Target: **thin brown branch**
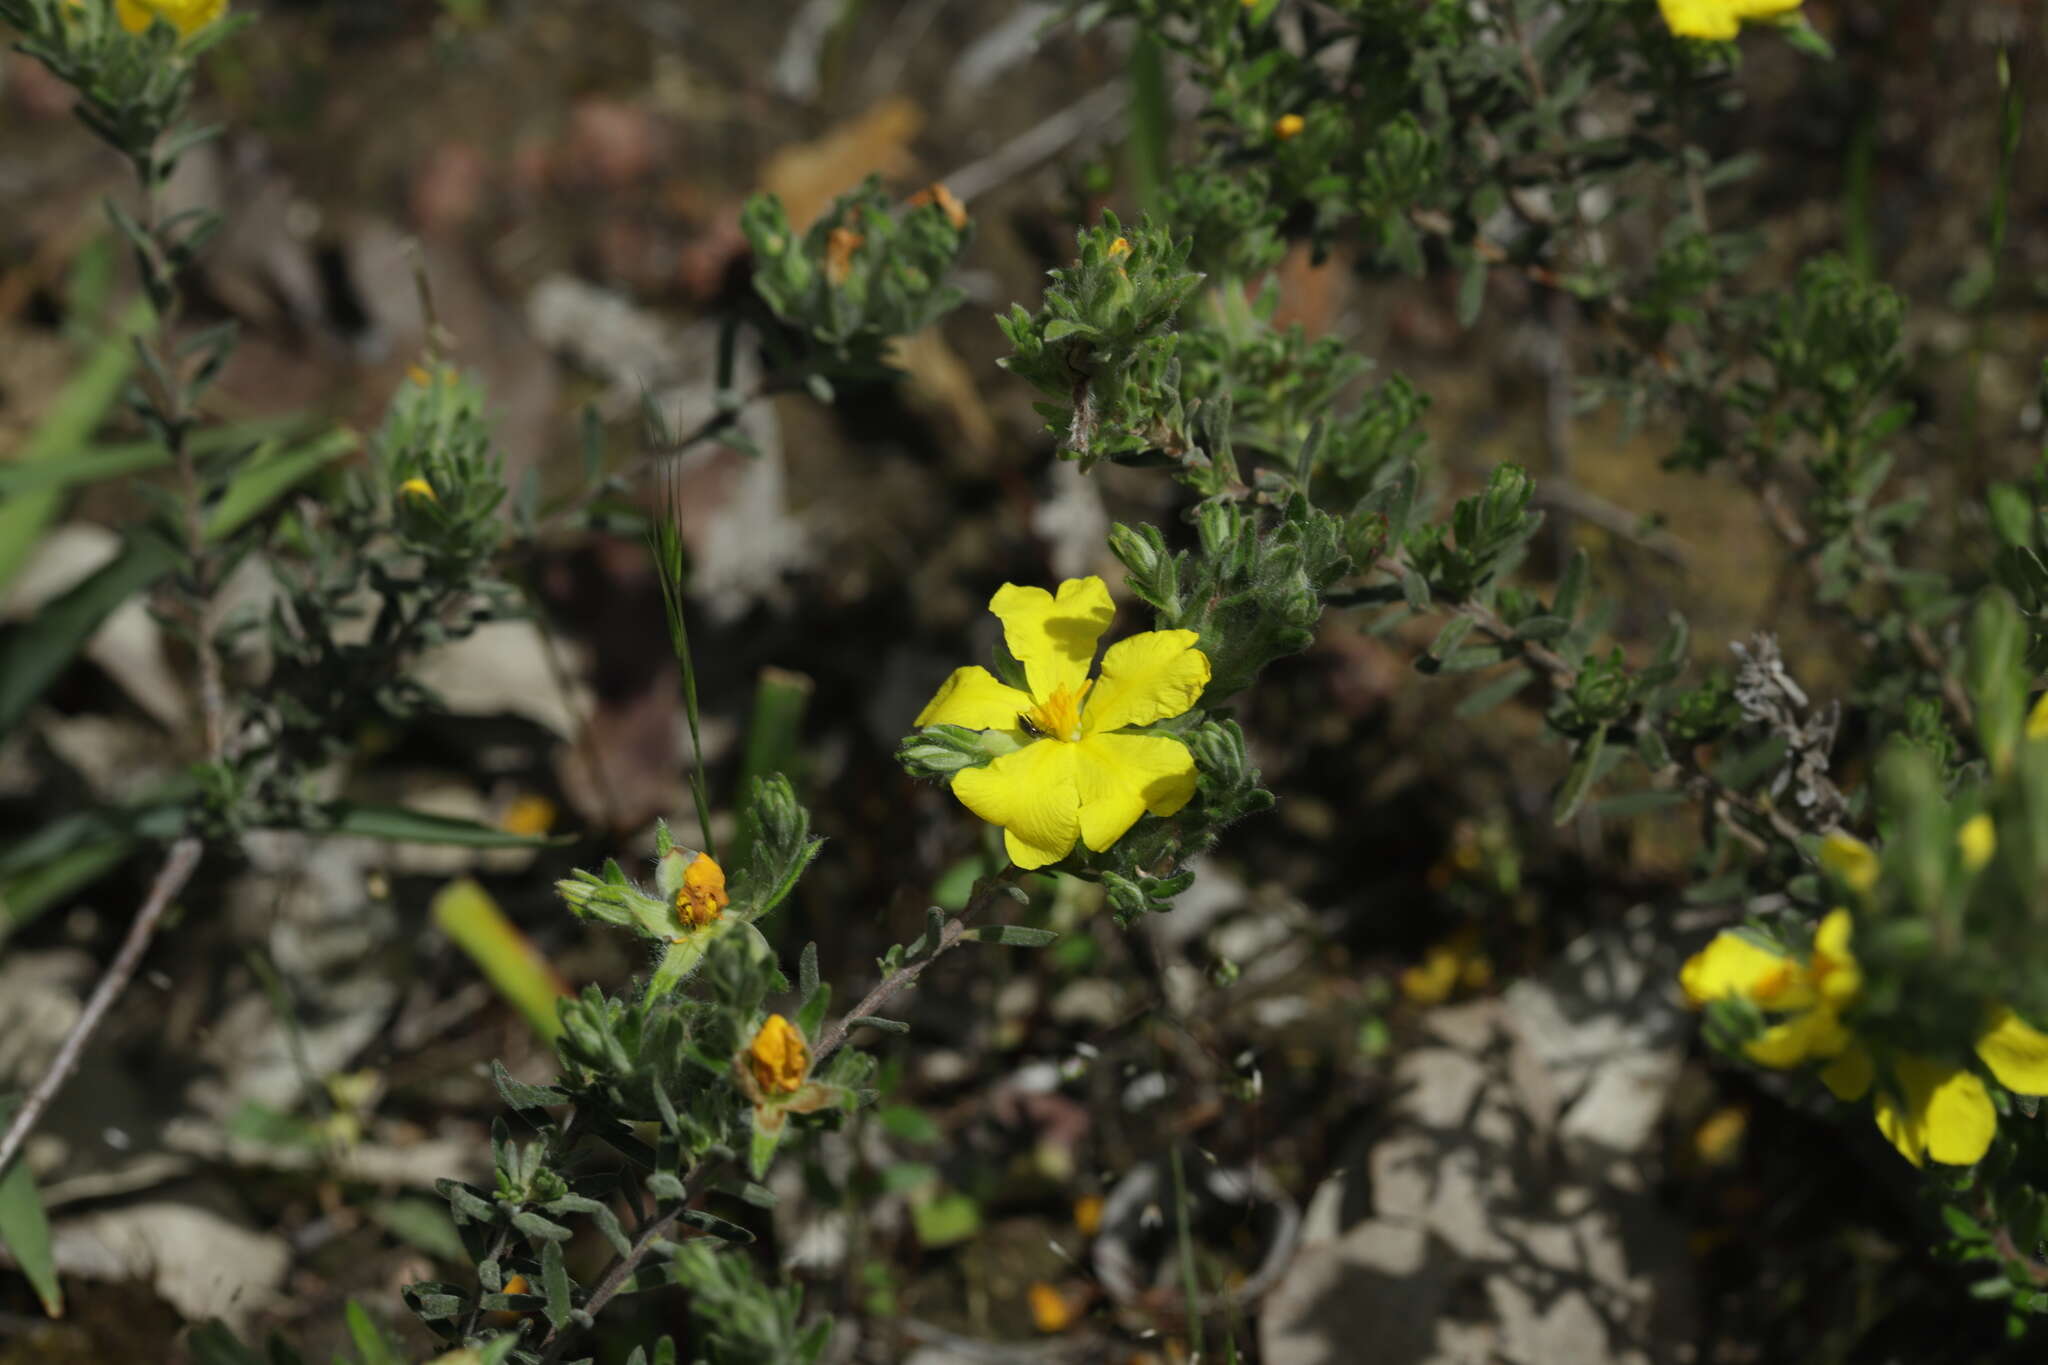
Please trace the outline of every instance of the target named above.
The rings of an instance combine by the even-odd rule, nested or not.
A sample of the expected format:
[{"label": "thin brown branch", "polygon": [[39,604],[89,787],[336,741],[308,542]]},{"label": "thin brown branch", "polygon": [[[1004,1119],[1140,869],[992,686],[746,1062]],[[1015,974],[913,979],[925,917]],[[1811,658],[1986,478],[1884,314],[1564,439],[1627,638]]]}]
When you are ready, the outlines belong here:
[{"label": "thin brown branch", "polygon": [[168,905],[189,880],[199,862],[203,846],[197,836],[186,836],[174,843],[113,962],[109,965],[40,1081],[31,1090],[0,1139],[0,1173],[6,1170],[79,1062],[85,1048],[113,1004],[135,974]]}]

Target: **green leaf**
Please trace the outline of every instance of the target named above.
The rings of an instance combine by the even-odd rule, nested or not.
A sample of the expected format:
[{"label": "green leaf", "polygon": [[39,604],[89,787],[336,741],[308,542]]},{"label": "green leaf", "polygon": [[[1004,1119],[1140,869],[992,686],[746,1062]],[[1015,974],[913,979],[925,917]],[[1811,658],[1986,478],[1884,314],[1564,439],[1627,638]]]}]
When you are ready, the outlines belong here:
[{"label": "green leaf", "polygon": [[53,905],[59,904],[119,864],[137,844],[133,837],[122,835],[82,842],[30,867],[11,874],[0,874],[0,943]]},{"label": "green leaf", "polygon": [[1484,714],[1510,699],[1533,681],[1535,677],[1528,668],[1519,665],[1498,678],[1475,690],[1460,701],[1455,709],[1455,714],[1461,718],[1473,718]]},{"label": "green leaf", "polygon": [[887,1105],[879,1108],[874,1115],[889,1135],[905,1141],[921,1143],[933,1143],[939,1140],[941,1133],[937,1124],[925,1111],[909,1105]]},{"label": "green leaf", "polygon": [[913,1227],[920,1244],[930,1250],[958,1244],[971,1238],[979,1232],[982,1222],[979,1207],[974,1200],[962,1193],[950,1192],[912,1207]]},{"label": "green leaf", "polygon": [[1061,936],[1053,930],[1015,925],[992,925],[965,930],[960,936],[964,940],[1008,946],[1033,948],[1048,946]]},{"label": "green leaf", "polygon": [[[799,771],[801,726],[815,685],[809,676],[771,667],[762,669],[757,680],[752,718],[749,724],[737,791],[752,792],[756,782],[777,773],[788,775]],[[760,833],[751,807],[744,811],[725,865],[737,869],[747,866],[747,854]]]},{"label": "green leaf", "polygon": [[[123,314],[112,335],[100,343],[51,404],[44,419],[13,458],[17,467],[48,461],[65,460],[75,455],[117,402],[134,366],[133,336],[152,316],[146,303],[138,300]],[[59,509],[61,489],[49,488],[10,497],[0,504],[0,588],[13,578]]]},{"label": "green leaf", "polygon": [[679,1221],[698,1229],[706,1234],[737,1245],[752,1244],[756,1239],[752,1233],[739,1225],[702,1210],[686,1209],[679,1214]]},{"label": "green leaf", "polygon": [[[81,582],[41,607],[31,619],[0,635],[0,735],[12,730],[26,711],[63,672],[108,617],[127,600],[146,589],[174,567],[181,553],[165,539],[145,531],[132,535],[115,557]],[[4,525],[12,502],[0,508],[0,525]]]},{"label": "green leaf", "polygon": [[210,514],[204,530],[208,541],[218,541],[242,527],[300,482],[328,464],[357,449],[361,441],[353,432],[337,428],[293,449],[271,454],[261,450],[234,475]]},{"label": "green leaf", "polygon": [[359,1303],[351,1299],[346,1305],[345,1318],[351,1341],[362,1365],[406,1365]]},{"label": "green leaf", "polygon": [[558,1331],[567,1325],[572,1308],[571,1285],[566,1269],[560,1242],[551,1240],[544,1245],[541,1258],[542,1284],[546,1302],[544,1312],[551,1326]]},{"label": "green leaf", "polygon": [[575,836],[521,835],[466,819],[413,810],[395,805],[342,801],[325,807],[330,832],[401,842],[460,846],[478,848],[540,847],[570,843]]},{"label": "green leaf", "polygon": [[445,1262],[466,1263],[466,1253],[459,1234],[444,1205],[416,1196],[403,1196],[372,1201],[364,1207],[369,1218],[397,1238]]},{"label": "green leaf", "polygon": [[433,922],[473,960],[498,992],[519,1010],[538,1035],[552,1044],[564,1031],[556,1001],[571,994],[565,982],[527,936],[515,927],[490,895],[474,880],[464,879],[445,886],[430,905]]},{"label": "green leaf", "polygon": [[522,1111],[546,1108],[566,1103],[569,1097],[565,1092],[552,1086],[527,1084],[513,1079],[501,1061],[493,1060],[492,1065],[493,1080],[501,1099],[509,1108]]},{"label": "green leaf", "polygon": [[[64,1299],[52,1252],[50,1227],[26,1159],[19,1156],[0,1179],[0,1244],[4,1244],[50,1317],[61,1317],[64,1311]],[[0,1103],[0,1128],[12,1119],[18,1102],[11,1099]]]},{"label": "green leaf", "polygon": [[1606,731],[1603,727],[1581,742],[1571,767],[1554,803],[1553,818],[1555,824],[1562,825],[1574,818],[1589,791],[1605,745]]}]

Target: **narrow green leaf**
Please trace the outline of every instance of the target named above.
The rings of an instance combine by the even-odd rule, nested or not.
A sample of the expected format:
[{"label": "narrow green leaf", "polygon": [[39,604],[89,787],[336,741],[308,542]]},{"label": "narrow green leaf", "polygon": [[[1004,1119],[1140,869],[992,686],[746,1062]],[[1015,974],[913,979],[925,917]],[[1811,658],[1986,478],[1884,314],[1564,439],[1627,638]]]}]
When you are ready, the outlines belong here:
[{"label": "narrow green leaf", "polygon": [[352,432],[339,428],[326,433],[301,446],[276,453],[260,451],[233,476],[209,517],[204,531],[209,541],[221,540],[249,522],[296,485],[326,465],[358,448],[361,440]]},{"label": "narrow green leaf", "polygon": [[[0,634],[0,735],[11,730],[34,701],[57,679],[104,622],[122,604],[151,585],[177,563],[180,552],[166,540],[145,531],[132,535],[115,557],[72,588],[46,604],[31,619]],[[15,500],[0,506],[0,526],[4,526]]]},{"label": "narrow green leaf", "polygon": [[756,1240],[753,1234],[743,1227],[702,1210],[686,1209],[678,1216],[680,1221],[709,1235],[731,1243],[742,1245],[750,1244]]},{"label": "narrow green leaf", "polygon": [[[26,1159],[17,1158],[0,1179],[0,1244],[4,1244],[50,1317],[61,1317],[64,1311],[64,1299],[52,1252],[50,1227]],[[14,1099],[0,1101],[0,1128],[11,1120],[18,1104]]]},{"label": "narrow green leaf", "polygon": [[445,1262],[461,1263],[466,1260],[465,1248],[445,1206],[417,1196],[403,1196],[372,1201],[364,1207],[370,1219],[399,1239]]},{"label": "narrow green leaf", "polygon": [[359,1303],[351,1299],[346,1305],[345,1318],[352,1345],[362,1365],[406,1365]]},{"label": "narrow green leaf", "polygon": [[1575,816],[1588,793],[1604,748],[1606,732],[1604,728],[1596,731],[1581,743],[1570,769],[1556,799],[1553,810],[1554,823],[1562,826]]},{"label": "narrow green leaf", "polygon": [[[114,406],[135,365],[132,337],[151,317],[147,304],[138,300],[125,312],[110,336],[101,342],[55,398],[40,425],[15,456],[17,466],[67,459],[78,451]],[[61,489],[47,488],[11,497],[0,503],[0,588],[13,578],[60,507]]]},{"label": "narrow green leaf", "polygon": [[552,1044],[564,1031],[556,1001],[570,994],[569,988],[538,949],[513,925],[489,894],[473,880],[464,879],[445,886],[431,904],[433,922],[477,964],[494,988],[520,1011],[538,1035]]},{"label": "narrow green leaf", "polygon": [[910,1030],[910,1026],[905,1022],[872,1015],[853,1016],[848,1021],[848,1029],[864,1027],[893,1035],[906,1035]]},{"label": "narrow green leaf", "polygon": [[[800,764],[800,740],[802,723],[814,688],[813,680],[802,674],[769,666],[758,674],[753,708],[744,749],[738,792],[753,792],[755,782],[777,773],[794,777]],[[735,869],[745,867],[748,853],[759,834],[750,809],[743,813],[726,865]]]},{"label": "narrow green leaf", "polygon": [[1057,940],[1060,934],[1051,930],[1015,925],[993,925],[965,930],[961,936],[965,940],[1009,946],[1026,947],[1043,947]]},{"label": "narrow green leaf", "polygon": [[568,1323],[572,1308],[571,1285],[565,1266],[561,1243],[551,1240],[544,1245],[541,1258],[542,1282],[546,1303],[544,1311],[551,1326],[559,1331]]},{"label": "narrow green leaf", "polygon": [[569,843],[574,836],[521,835],[466,819],[413,810],[389,804],[340,801],[325,807],[330,832],[403,842],[484,848],[539,847]]}]

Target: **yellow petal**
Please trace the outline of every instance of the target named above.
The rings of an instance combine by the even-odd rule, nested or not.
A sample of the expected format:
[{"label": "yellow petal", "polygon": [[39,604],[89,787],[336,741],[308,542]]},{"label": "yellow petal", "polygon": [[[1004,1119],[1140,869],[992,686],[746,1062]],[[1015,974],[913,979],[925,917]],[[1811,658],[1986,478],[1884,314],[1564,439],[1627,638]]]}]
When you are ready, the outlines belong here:
[{"label": "yellow petal", "polygon": [[2026,725],[2026,737],[2030,740],[2038,740],[2048,738],[2048,693],[2044,693],[2036,702],[2030,710]]},{"label": "yellow petal", "polygon": [[1717,998],[1741,998],[1774,1008],[1801,1009],[1813,1001],[1800,966],[1787,957],[1734,932],[1724,931],[1684,964],[1679,979],[1689,1001],[1696,1009]]},{"label": "yellow petal", "polygon": [[1976,1052],[1998,1081],[2009,1089],[2024,1095],[2048,1095],[2048,1036],[2025,1023],[2010,1008],[1998,1006],[1976,1041]]},{"label": "yellow petal", "polygon": [[1862,980],[1861,972],[1850,946],[1853,924],[1848,910],[1837,908],[1824,917],[1816,931],[1808,976],[1825,1001],[1836,1007],[1846,1006],[1860,991]]},{"label": "yellow petal", "polygon": [[1074,692],[1086,681],[1097,643],[1115,612],[1104,580],[1092,576],[1063,582],[1056,597],[1041,588],[1006,584],[991,598],[990,609],[1002,622],[1008,650],[1024,667],[1032,696],[1039,700],[1048,699],[1060,686]]},{"label": "yellow petal", "polygon": [[1660,8],[1671,31],[1679,36],[1715,40],[1726,40],[1736,38],[1741,20],[1774,18],[1797,9],[1802,0],[1660,0]]},{"label": "yellow petal", "polygon": [[982,767],[962,770],[953,780],[953,792],[976,816],[1004,828],[1006,849],[1016,866],[1031,870],[1057,861],[1069,852],[1080,832],[1080,798],[1076,789],[1074,753],[1078,746],[1054,740],[1037,740]]},{"label": "yellow petal", "polygon": [[1770,1027],[1744,1045],[1744,1052],[1751,1060],[1768,1067],[1786,1069],[1841,1053],[1848,1046],[1849,1036],[1831,1009],[1817,1005]]},{"label": "yellow petal", "polygon": [[1924,1126],[1921,1119],[1888,1090],[1879,1090],[1874,1099],[1873,1108],[1875,1121],[1882,1135],[1916,1168],[1924,1165],[1926,1145]]},{"label": "yellow petal", "polygon": [[1919,1057],[1903,1056],[1896,1060],[1895,1070],[1910,1107],[1924,1136],[1927,1155],[1937,1163],[1968,1166],[1983,1158],[1996,1131],[1996,1112],[1982,1079],[1969,1070]]},{"label": "yellow petal", "polygon": [[1979,871],[1990,862],[1996,851],[1997,843],[1995,826],[1989,814],[1981,813],[1967,820],[1958,831],[1957,842],[1966,870],[1973,873]]},{"label": "yellow petal", "polygon": [[1144,725],[1183,714],[1194,705],[1211,677],[1209,658],[1194,646],[1199,637],[1194,631],[1172,630],[1141,633],[1118,642],[1106,650],[1099,675],[1082,717],[1089,732],[1105,732],[1129,726]]},{"label": "yellow petal", "polygon": [[136,0],[116,0],[116,15],[123,28],[131,33],[139,34],[147,31],[153,21],[153,14]]},{"label": "yellow petal", "polygon": [[1869,1091],[1874,1075],[1873,1062],[1868,1050],[1859,1043],[1851,1042],[1834,1060],[1821,1070],[1820,1078],[1836,1098],[1846,1102],[1858,1100]]},{"label": "yellow petal", "polygon": [[1819,851],[1820,863],[1844,884],[1860,894],[1867,894],[1877,882],[1880,868],[1879,857],[1870,846],[1847,834],[1835,830],[1825,837]]},{"label": "yellow petal", "polygon": [[1103,851],[1116,843],[1146,810],[1161,816],[1177,813],[1193,795],[1196,786],[1195,763],[1186,745],[1162,736],[1095,734],[1065,747],[1075,751],[1074,771],[1079,803],[1080,835],[1090,850]]},{"label": "yellow petal", "polygon": [[182,36],[187,37],[219,19],[227,8],[226,0],[116,0],[116,13],[123,27],[131,33],[143,33],[150,27],[153,18],[161,18]]},{"label": "yellow petal", "polygon": [[946,724],[978,730],[1014,729],[1020,714],[1032,708],[1032,699],[1028,694],[1004,684],[985,668],[970,665],[953,671],[913,722],[917,727]]}]

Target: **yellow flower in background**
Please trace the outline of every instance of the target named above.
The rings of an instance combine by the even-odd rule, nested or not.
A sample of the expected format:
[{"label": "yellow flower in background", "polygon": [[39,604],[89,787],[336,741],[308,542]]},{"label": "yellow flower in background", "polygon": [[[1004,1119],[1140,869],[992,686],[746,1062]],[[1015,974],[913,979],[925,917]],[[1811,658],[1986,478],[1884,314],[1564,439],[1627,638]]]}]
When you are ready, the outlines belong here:
[{"label": "yellow flower in background", "polygon": [[1856,838],[1840,831],[1833,831],[1824,837],[1819,852],[1819,859],[1823,867],[1860,895],[1867,895],[1874,887],[1881,871],[1879,855],[1868,845]]},{"label": "yellow flower in background", "polygon": [[221,18],[227,10],[227,0],[116,0],[115,8],[118,19],[127,31],[138,34],[146,32],[156,20],[160,19],[175,29],[181,37],[187,38]]},{"label": "yellow flower in background", "polygon": [[438,497],[432,486],[425,478],[413,477],[402,482],[397,490],[401,496],[418,497],[430,502],[438,502]]},{"label": "yellow flower in background", "polygon": [[1996,853],[1997,843],[1995,827],[1990,815],[1981,813],[1966,821],[1957,833],[1957,842],[1966,870],[1972,873],[1980,871],[1988,864]]},{"label": "yellow flower in background", "polygon": [[2048,739],[2048,693],[2044,693],[2031,708],[2026,722],[2025,733],[2028,740]]},{"label": "yellow flower in background", "polygon": [[[1743,999],[1769,1014],[1784,1015],[1743,1046],[1745,1054],[1761,1065],[1782,1069],[1823,1061],[1820,1077],[1839,1100],[1855,1102],[1871,1092],[1878,1078],[1877,1057],[1840,1017],[1860,995],[1863,974],[1850,948],[1852,928],[1847,910],[1836,909],[1820,922],[1809,958],[1804,962],[1731,931],[1724,931],[1683,966],[1679,979],[1695,1008],[1717,999]],[[1970,1165],[1983,1158],[1996,1131],[1996,1108],[1983,1079],[1965,1066],[1909,1052],[1887,1056],[1889,1084],[1877,1088],[1872,1105],[1878,1129],[1910,1162]],[[1973,1046],[1977,1057],[2002,1086],[2023,1095],[2048,1095],[2048,1038],[2002,1005],[1991,1008]]]},{"label": "yellow flower in background", "polygon": [[953,777],[952,791],[977,816],[1004,829],[1008,855],[1021,869],[1041,868],[1068,855],[1078,840],[1095,852],[1110,848],[1143,814],[1172,815],[1186,804],[1195,791],[1195,763],[1187,746],[1175,739],[1121,732],[1183,714],[1193,706],[1210,680],[1210,664],[1190,630],[1149,631],[1117,642],[1103,654],[1099,678],[1088,677],[1096,646],[1115,613],[1108,590],[1100,577],[1064,581],[1056,596],[1040,588],[1006,584],[992,597],[989,609],[1002,621],[1007,648],[1024,669],[1029,691],[1008,686],[977,665],[954,670],[914,722],[918,727],[943,724],[1009,733],[1022,747]]},{"label": "yellow flower in background", "polygon": [[1271,128],[1276,140],[1287,141],[1297,136],[1305,129],[1305,119],[1299,113],[1289,113],[1278,116]]},{"label": "yellow flower in background", "polygon": [[749,1068],[756,1086],[763,1095],[790,1095],[802,1088],[809,1063],[809,1050],[801,1034],[783,1015],[773,1014],[764,1022],[749,1046],[747,1056]]},{"label": "yellow flower in background", "polygon": [[1049,1334],[1061,1333],[1071,1326],[1076,1316],[1073,1307],[1064,1294],[1056,1286],[1044,1281],[1035,1281],[1029,1286],[1027,1297],[1034,1325],[1039,1332]]},{"label": "yellow flower in background", "polygon": [[1658,0],[1668,28],[1677,36],[1710,40],[1731,40],[1737,37],[1742,22],[1778,19],[1797,10],[1802,0]]},{"label": "yellow flower in background", "polygon": [[1468,928],[1429,948],[1421,964],[1404,969],[1397,978],[1402,995],[1411,1003],[1426,1006],[1442,1003],[1461,987],[1471,991],[1483,990],[1492,982],[1492,963],[1482,950],[1477,930]]}]

